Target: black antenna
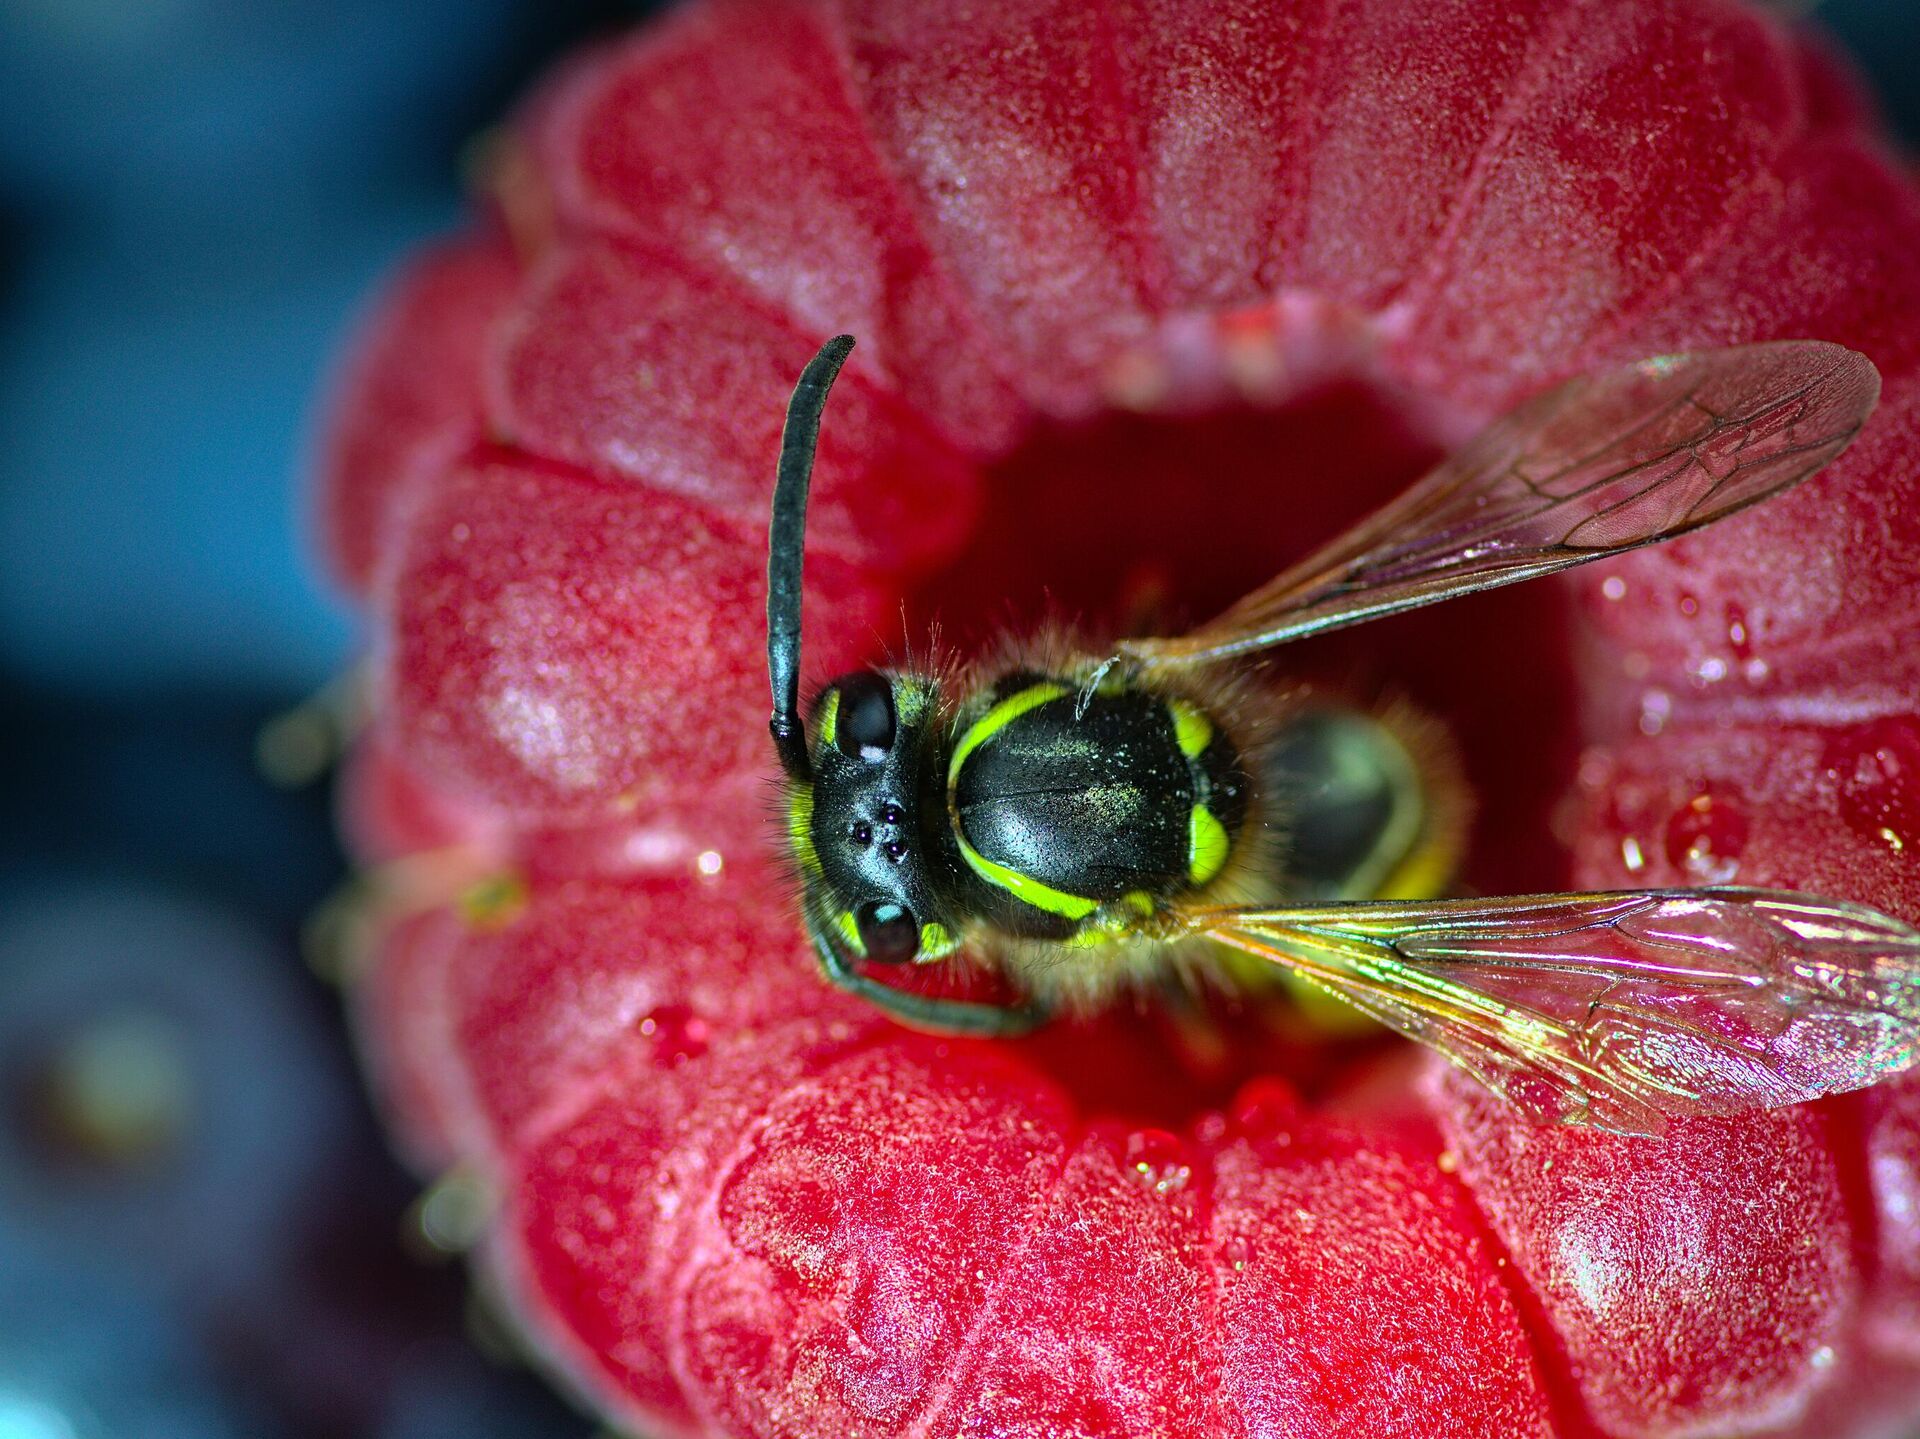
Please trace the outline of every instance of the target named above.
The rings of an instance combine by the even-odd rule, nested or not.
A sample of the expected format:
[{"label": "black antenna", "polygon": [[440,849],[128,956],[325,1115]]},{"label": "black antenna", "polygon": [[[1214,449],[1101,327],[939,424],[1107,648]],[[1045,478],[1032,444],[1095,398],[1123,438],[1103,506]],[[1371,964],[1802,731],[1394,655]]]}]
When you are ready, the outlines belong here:
[{"label": "black antenna", "polygon": [[798,704],[804,534],[811,474],[822,416],[829,392],[855,341],[851,335],[839,335],[828,341],[804,369],[789,402],[782,437],[772,511],[768,573],[768,659],[773,705],[770,729],[783,770],[795,781],[808,782],[812,774]]}]

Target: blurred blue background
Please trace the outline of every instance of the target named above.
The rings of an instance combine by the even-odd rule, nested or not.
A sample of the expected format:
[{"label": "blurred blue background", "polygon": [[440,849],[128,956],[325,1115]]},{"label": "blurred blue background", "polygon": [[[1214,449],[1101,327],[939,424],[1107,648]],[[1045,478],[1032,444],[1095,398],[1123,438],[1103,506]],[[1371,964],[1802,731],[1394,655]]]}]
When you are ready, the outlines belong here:
[{"label": "blurred blue background", "polygon": [[[348,1059],[334,997],[297,959],[299,927],[343,876],[320,785],[289,793],[265,784],[252,759],[259,728],[351,662],[354,623],[313,562],[303,483],[316,395],[371,287],[397,256],[459,215],[459,151],[556,52],[649,7],[606,0],[7,0],[0,8],[0,765],[0,1439],[351,1435],[419,1439],[586,1435],[591,1429],[512,1363],[451,1265],[429,1265],[404,1239],[417,1186],[387,1158]],[[1819,17],[1872,74],[1897,125],[1920,135],[1920,8],[1910,0],[1829,0]]]}]

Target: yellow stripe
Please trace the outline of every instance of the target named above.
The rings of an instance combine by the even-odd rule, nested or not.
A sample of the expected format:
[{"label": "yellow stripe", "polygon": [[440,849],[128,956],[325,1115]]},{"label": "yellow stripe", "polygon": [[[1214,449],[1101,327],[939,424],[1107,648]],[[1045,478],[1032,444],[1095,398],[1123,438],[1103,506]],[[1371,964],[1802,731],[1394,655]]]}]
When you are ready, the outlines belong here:
[{"label": "yellow stripe", "polygon": [[820,874],[821,868],[811,832],[814,809],[814,793],[811,784],[798,784],[793,787],[789,796],[788,831],[795,856],[803,871],[810,877]]},{"label": "yellow stripe", "polygon": [[1097,901],[1055,889],[1017,871],[989,860],[975,850],[956,827],[955,838],[965,862],[983,879],[1003,889],[1033,907],[1076,921],[1084,918],[1098,907]]},{"label": "yellow stripe", "polygon": [[1196,759],[1206,748],[1214,735],[1214,727],[1208,716],[1183,700],[1166,700],[1166,706],[1173,719],[1177,746],[1187,759]]},{"label": "yellow stripe", "polygon": [[825,746],[835,745],[837,734],[837,714],[839,706],[839,689],[829,689],[822,698],[819,708],[817,724],[819,743]]},{"label": "yellow stripe", "polygon": [[1194,805],[1190,814],[1189,852],[1190,878],[1195,885],[1204,885],[1217,875],[1226,863],[1230,847],[1229,837],[1221,823],[1204,806]]},{"label": "yellow stripe", "polygon": [[958,947],[958,942],[944,926],[935,921],[921,925],[919,947],[915,957],[916,961],[921,962],[942,958]]},{"label": "yellow stripe", "polygon": [[850,911],[843,911],[838,915],[836,923],[840,933],[855,954],[864,957],[866,951],[860,936],[855,915]]},{"label": "yellow stripe", "polygon": [[1018,692],[997,704],[970,726],[955,748],[949,764],[948,786],[950,792],[956,787],[963,764],[970,754],[1018,717],[1043,704],[1066,695],[1068,691],[1062,686],[1049,682],[1039,682]]}]

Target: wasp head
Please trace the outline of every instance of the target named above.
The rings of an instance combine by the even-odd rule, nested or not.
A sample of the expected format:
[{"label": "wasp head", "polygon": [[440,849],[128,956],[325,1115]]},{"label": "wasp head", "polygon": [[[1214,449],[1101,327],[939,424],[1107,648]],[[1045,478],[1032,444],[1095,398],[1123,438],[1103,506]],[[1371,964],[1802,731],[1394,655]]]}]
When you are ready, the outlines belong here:
[{"label": "wasp head", "polygon": [[815,925],[852,954],[883,963],[934,961],[956,946],[933,886],[933,840],[944,817],[936,738],[929,727],[936,711],[931,681],[917,675],[864,671],[841,677],[820,694],[810,718],[809,780],[795,785],[790,803],[790,830]]}]

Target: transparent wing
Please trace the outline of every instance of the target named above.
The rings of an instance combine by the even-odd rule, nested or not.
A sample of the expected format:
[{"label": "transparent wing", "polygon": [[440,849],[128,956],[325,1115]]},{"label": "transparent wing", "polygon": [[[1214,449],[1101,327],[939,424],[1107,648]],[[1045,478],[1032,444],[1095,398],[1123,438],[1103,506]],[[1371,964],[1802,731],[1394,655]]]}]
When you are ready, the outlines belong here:
[{"label": "transparent wing", "polygon": [[1611,372],[1577,378],[1517,408],[1356,528],[1186,636],[1125,641],[1120,652],[1150,665],[1205,663],[1459,595],[1518,582],[1683,534],[1778,493],[1821,469],[1848,447],[1879,397],[1879,373],[1868,359],[1834,343],[1791,341],[1657,357]]},{"label": "transparent wing", "polygon": [[1424,1042],[1538,1118],[1635,1134],[1658,1134],[1668,1119],[1780,1106],[1868,1085],[1920,1061],[1920,931],[1861,905],[1783,891],[1723,887],[1261,910],[1212,909],[1182,916],[1188,932],[1202,934],[1295,971],[1400,1032]]}]

